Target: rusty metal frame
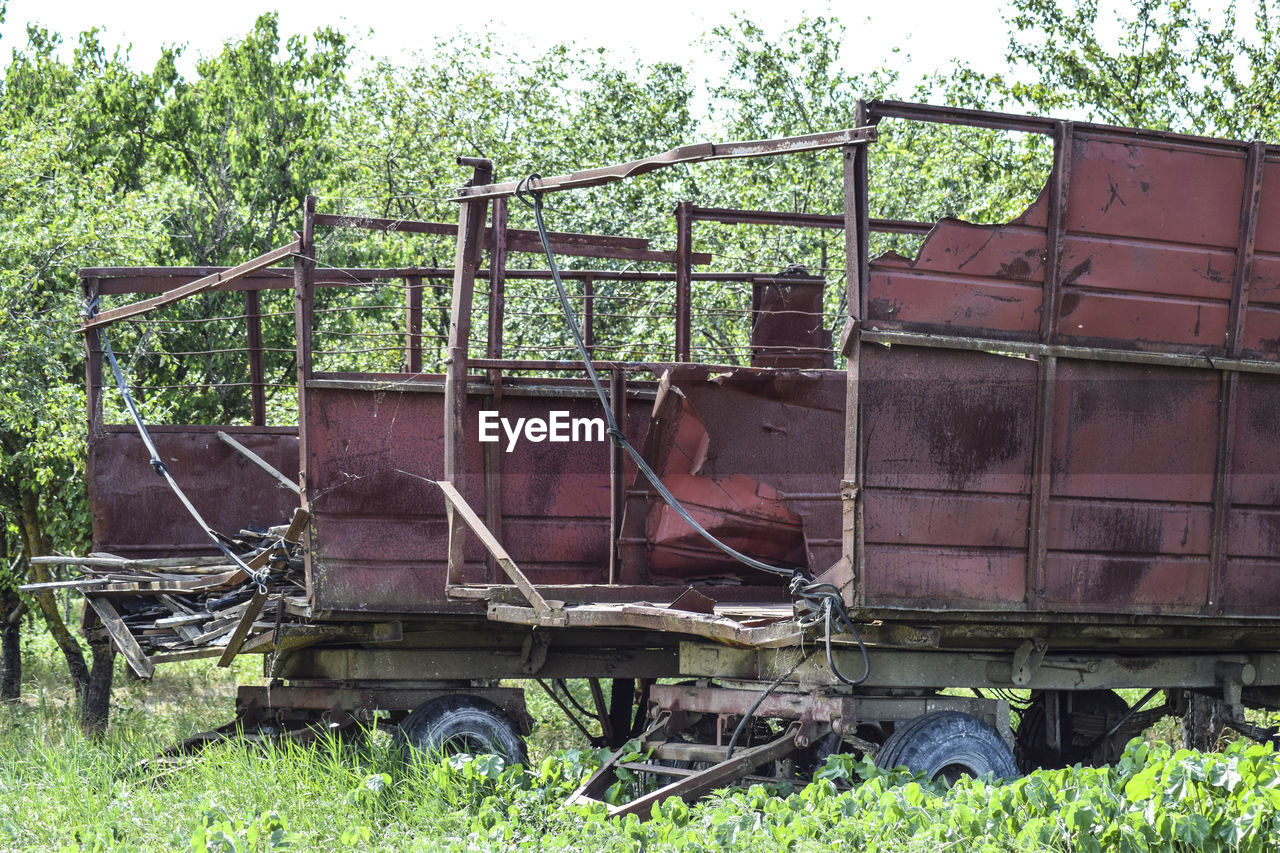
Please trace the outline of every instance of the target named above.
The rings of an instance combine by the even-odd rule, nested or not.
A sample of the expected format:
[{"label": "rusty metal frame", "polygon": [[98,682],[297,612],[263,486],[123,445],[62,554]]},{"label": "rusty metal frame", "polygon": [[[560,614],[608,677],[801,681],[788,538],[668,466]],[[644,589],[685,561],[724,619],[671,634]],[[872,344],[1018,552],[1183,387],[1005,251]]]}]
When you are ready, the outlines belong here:
[{"label": "rusty metal frame", "polygon": [[[798,136],[745,142],[701,143],[679,147],[658,155],[622,164],[578,171],[567,175],[527,179],[527,189],[534,192],[550,192],[599,186],[676,165],[706,162],[717,160],[750,158],[816,151],[876,141],[875,127],[860,126],[849,129]],[[472,185],[460,188],[453,200],[460,201],[514,196],[526,184],[523,180],[487,186]]]}]

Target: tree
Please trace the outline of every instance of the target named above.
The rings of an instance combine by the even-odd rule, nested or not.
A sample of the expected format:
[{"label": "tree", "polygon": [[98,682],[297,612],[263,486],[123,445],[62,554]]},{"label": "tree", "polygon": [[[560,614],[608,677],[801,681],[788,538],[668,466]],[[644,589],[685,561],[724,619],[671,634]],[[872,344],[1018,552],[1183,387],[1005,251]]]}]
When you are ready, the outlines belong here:
[{"label": "tree", "polygon": [[[63,156],[72,142],[71,130],[40,115],[24,121],[8,115],[0,117],[0,214],[9,226],[0,231],[0,378],[0,512],[5,522],[6,557],[16,551],[15,569],[0,568],[7,576],[2,585],[10,591],[16,580],[48,581],[48,569],[30,564],[30,558],[61,548],[84,547],[87,533],[82,458],[85,434],[81,346],[74,332],[78,314],[74,269],[104,255],[125,259],[145,257],[160,236],[149,229],[155,214],[144,197],[116,191],[106,169],[83,172]],[[66,659],[77,693],[84,698],[111,673],[109,649],[94,649],[94,666],[90,670],[78,641],[64,625],[52,592],[36,594],[37,608]],[[17,631],[4,632],[6,671],[17,670]],[[16,607],[11,592],[4,593],[2,610],[6,620]],[[100,724],[93,708],[88,708],[91,727]]]},{"label": "tree", "polygon": [[1267,0],[1257,0],[1251,9],[1252,27],[1241,26],[1240,4],[1233,0],[1220,15],[1202,16],[1188,0],[1136,0],[1120,20],[1120,37],[1112,44],[1098,37],[1100,8],[1097,0],[1080,0],[1069,8],[1049,0],[1010,0],[1009,74],[989,78],[993,98],[1039,111],[1072,112],[1107,123],[1241,139],[1280,140],[1280,32]]}]

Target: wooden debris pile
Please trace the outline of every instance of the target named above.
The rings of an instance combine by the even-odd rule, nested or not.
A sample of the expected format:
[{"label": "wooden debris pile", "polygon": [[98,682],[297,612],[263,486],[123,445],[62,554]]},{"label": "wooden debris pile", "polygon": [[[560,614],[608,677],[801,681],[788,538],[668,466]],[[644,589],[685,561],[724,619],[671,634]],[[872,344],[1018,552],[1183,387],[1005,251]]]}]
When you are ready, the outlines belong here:
[{"label": "wooden debris pile", "polygon": [[75,566],[84,576],[80,579],[22,586],[28,593],[60,588],[74,588],[83,594],[87,604],[83,629],[88,634],[104,630],[135,672],[149,678],[156,663],[199,657],[220,657],[219,664],[225,666],[241,651],[263,650],[284,623],[297,624],[306,602],[301,537],[309,517],[299,508],[290,524],[265,531],[242,530],[228,545],[251,570],[267,572],[262,586],[226,556],[128,559],[100,553],[85,557],[38,557],[37,561]]}]

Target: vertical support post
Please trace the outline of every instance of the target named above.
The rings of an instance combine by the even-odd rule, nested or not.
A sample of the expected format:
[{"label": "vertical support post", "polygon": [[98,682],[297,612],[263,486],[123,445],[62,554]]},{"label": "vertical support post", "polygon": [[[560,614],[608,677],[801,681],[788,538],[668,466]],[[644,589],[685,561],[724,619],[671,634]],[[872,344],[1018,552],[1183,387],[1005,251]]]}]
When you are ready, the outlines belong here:
[{"label": "vertical support post", "polygon": [[1237,371],[1220,371],[1221,387],[1218,426],[1218,440],[1215,467],[1210,555],[1210,573],[1204,613],[1221,615],[1224,611],[1221,593],[1222,584],[1221,579],[1226,566],[1229,551],[1230,507],[1231,502],[1234,436],[1236,429],[1238,386],[1240,381]]},{"label": "vertical support post", "polygon": [[[488,319],[488,337],[486,351],[487,358],[494,359],[502,358],[505,303],[505,286],[507,251],[508,199],[498,198],[493,201],[490,253]],[[490,371],[491,382],[495,374],[500,375],[500,371]]]},{"label": "vertical support post", "polygon": [[[446,364],[444,428],[444,480],[452,483],[461,493],[465,494],[460,463],[463,455],[466,406],[467,358],[471,325],[475,277],[478,269],[482,245],[482,230],[487,210],[487,200],[463,201],[460,207]],[[464,561],[465,525],[459,514],[450,506],[447,587],[463,583]],[[490,161],[477,158],[459,158],[459,164],[473,166],[473,175],[470,185],[488,184],[493,174]]]},{"label": "vertical support post", "polygon": [[583,321],[584,344],[589,357],[594,358],[594,279],[590,276],[583,278],[583,294],[584,298]]},{"label": "vertical support post", "polygon": [[1057,357],[1045,356],[1040,359],[1038,368],[1036,430],[1034,438],[1032,476],[1031,481],[1025,601],[1028,610],[1043,610],[1046,592],[1049,501],[1051,488],[1053,425],[1057,379]]},{"label": "vertical support post", "polygon": [[1245,178],[1245,188],[1242,204],[1232,296],[1228,320],[1227,353],[1230,358],[1238,358],[1242,351],[1243,337],[1254,257],[1254,247],[1260,206],[1266,148],[1265,143],[1259,141],[1251,144],[1246,161]]},{"label": "vertical support post", "polygon": [[[93,486],[97,479],[94,475],[92,445],[103,421],[102,372],[102,350],[101,337],[98,327],[85,332],[85,370],[87,421],[86,444],[86,482],[90,491],[90,506],[94,505]],[[86,306],[99,297],[100,289],[99,278],[84,278],[82,282],[82,291]],[[92,536],[93,544],[97,544],[100,540],[95,529]],[[97,526],[97,515],[93,514],[93,525]],[[85,612],[94,612],[87,608]]]},{"label": "vertical support post", "polygon": [[[85,369],[88,439],[92,439],[102,421],[102,352],[101,335],[96,327],[85,332],[85,350],[86,354]],[[100,280],[95,277],[82,279],[82,293],[86,304],[90,304],[100,296]],[[88,482],[94,482],[91,477]]]},{"label": "vertical support post", "polygon": [[[493,200],[491,236],[489,250],[488,334],[486,344],[486,357],[495,359],[502,358],[505,303],[505,286],[508,212],[507,199],[501,198]],[[483,451],[486,526],[500,542],[502,537],[502,476],[500,443],[485,443]],[[491,405],[494,410],[501,409],[503,376],[501,369],[490,369],[486,372],[492,389]],[[486,551],[485,559],[488,581],[495,584],[503,579],[504,572],[492,555]]]},{"label": "vertical support post", "polygon": [[[309,195],[305,200],[299,250],[294,259],[294,296],[297,374],[300,500],[302,509],[310,513],[308,477],[308,445],[307,434],[309,403],[307,384],[312,375],[312,335],[314,320],[315,258],[314,233],[316,198]],[[314,577],[312,548],[303,548],[307,599],[314,602]]]},{"label": "vertical support post", "polygon": [[[1057,379],[1057,357],[1047,355],[1039,361],[1037,381],[1037,403],[1033,449],[1033,468],[1030,486],[1026,567],[1025,572],[1025,606],[1032,611],[1043,609],[1047,586],[1047,560],[1055,403]],[[1040,335],[1041,343],[1050,344],[1056,339],[1062,298],[1061,265],[1064,248],[1074,132],[1074,123],[1064,120],[1055,126],[1053,168],[1050,177]]]},{"label": "vertical support post", "polygon": [[1047,216],[1045,274],[1042,298],[1040,339],[1042,343],[1050,344],[1055,341],[1062,297],[1060,281],[1060,269],[1066,230],[1066,212],[1069,191],[1074,133],[1074,123],[1069,121],[1058,122],[1054,132],[1054,157],[1049,189],[1049,207]]},{"label": "vertical support post", "polygon": [[423,368],[422,355],[423,278],[419,275],[405,276],[405,347],[405,372],[412,374],[421,373]]},{"label": "vertical support post", "polygon": [[265,393],[260,291],[251,289],[245,291],[246,337],[249,358],[252,422],[256,427],[266,425]]},{"label": "vertical support post", "polygon": [[[841,340],[841,352],[847,359],[847,370],[843,475],[841,479],[842,521],[842,562],[848,566],[854,579],[853,605],[862,604],[865,589],[863,525],[863,464],[860,434],[860,365],[862,325],[869,282],[869,271],[867,266],[869,239],[869,201],[867,191],[868,152],[865,145],[843,147],[842,154],[847,314]],[[868,120],[867,104],[860,100],[856,112],[855,125],[864,126]]]},{"label": "vertical support post", "polygon": [[[1229,552],[1230,515],[1234,461],[1233,453],[1238,407],[1239,386],[1242,380],[1236,371],[1222,371],[1212,520],[1210,560],[1210,575],[1204,613],[1221,615],[1224,611],[1221,590]],[[1266,149],[1263,142],[1253,142],[1250,147],[1246,160],[1244,187],[1226,342],[1227,356],[1238,359],[1243,350],[1243,336],[1246,320],[1254,256],[1254,249],[1261,198]]]},{"label": "vertical support post", "polygon": [[[609,527],[610,549],[608,584],[619,583],[620,564],[619,539],[622,534],[622,522],[625,494],[625,461],[622,448],[610,441],[610,523]],[[613,364],[610,376],[610,399],[613,416],[620,430],[626,431],[626,376],[624,368],[618,364]]]},{"label": "vertical support post", "polygon": [[693,202],[685,201],[679,203],[675,210],[677,237],[676,247],[675,362],[686,362],[690,360],[691,336],[692,235],[693,215]]}]

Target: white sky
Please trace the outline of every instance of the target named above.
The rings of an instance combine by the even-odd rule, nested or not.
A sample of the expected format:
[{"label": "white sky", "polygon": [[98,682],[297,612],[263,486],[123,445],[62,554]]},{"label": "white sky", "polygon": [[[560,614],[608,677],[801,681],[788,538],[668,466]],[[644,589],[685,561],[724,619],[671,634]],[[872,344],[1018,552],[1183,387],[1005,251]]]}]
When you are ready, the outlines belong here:
[{"label": "white sky", "polygon": [[899,0],[892,2],[805,0],[648,0],[609,3],[592,0],[491,0],[474,3],[450,2],[387,3],[380,0],[188,0],[184,3],[114,2],[79,0],[9,0],[7,20],[0,28],[0,66],[7,64],[12,48],[25,44],[25,24],[33,21],[63,35],[70,46],[80,31],[98,25],[105,45],[132,44],[135,66],[150,67],[162,44],[187,43],[188,74],[195,55],[216,53],[224,41],[246,33],[258,13],[279,10],[282,35],[311,32],[321,25],[334,25],[350,35],[358,35],[360,54],[396,58],[430,46],[435,37],[492,27],[510,41],[538,49],[567,39],[583,47],[605,47],[624,58],[632,55],[643,61],[676,61],[688,67],[696,84],[717,70],[696,43],[700,36],[739,10],[774,36],[805,15],[834,14],[848,27],[844,56],[851,71],[865,71],[885,63],[899,68],[908,84],[960,57],[987,71],[1000,68],[1008,35],[1002,18],[1003,0]]}]

